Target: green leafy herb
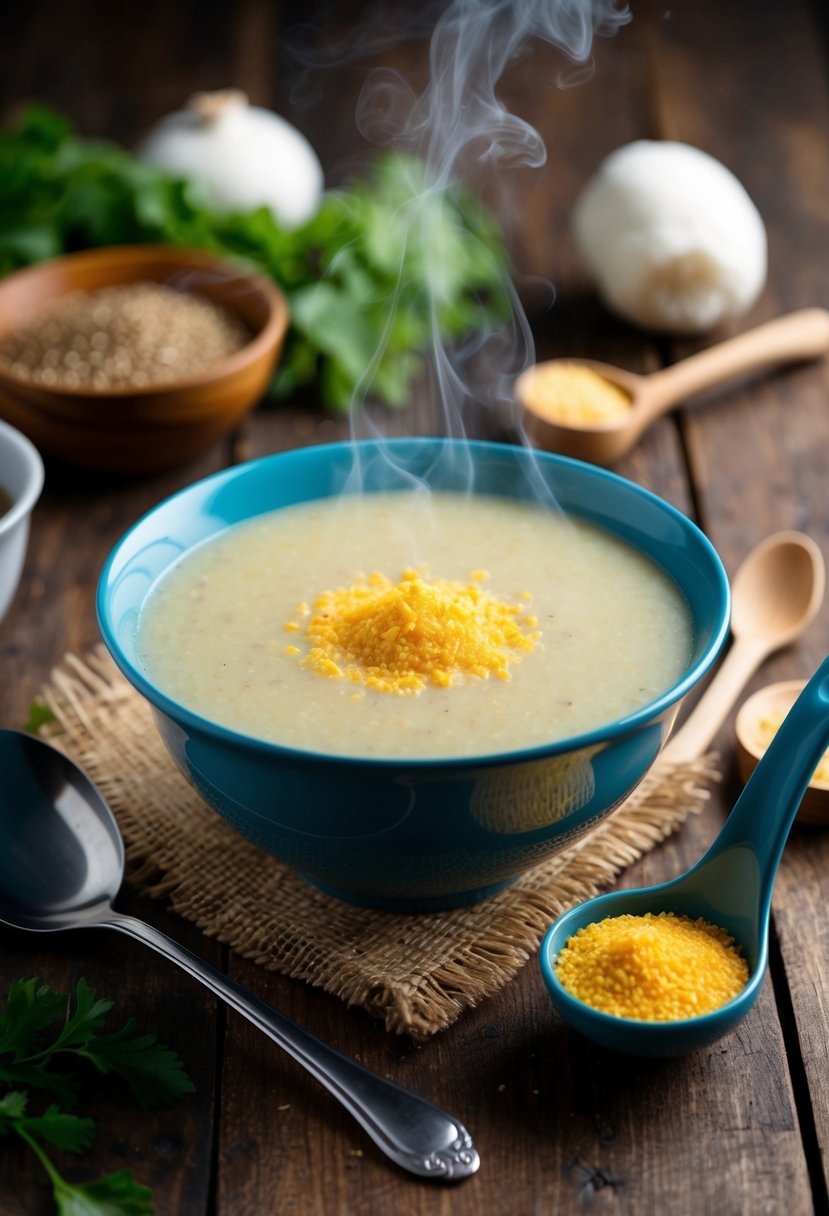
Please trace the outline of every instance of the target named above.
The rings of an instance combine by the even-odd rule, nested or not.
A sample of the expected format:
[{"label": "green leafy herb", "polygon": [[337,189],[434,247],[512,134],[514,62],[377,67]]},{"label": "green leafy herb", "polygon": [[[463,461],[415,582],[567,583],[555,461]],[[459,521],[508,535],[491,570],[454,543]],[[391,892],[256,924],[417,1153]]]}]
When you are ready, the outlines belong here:
[{"label": "green leafy herb", "polygon": [[28,1095],[22,1091],[10,1091],[0,1101],[0,1135],[12,1130],[23,1136],[46,1140],[54,1146],[69,1152],[77,1153],[90,1146],[94,1137],[94,1126],[92,1120],[63,1112],[55,1105],[50,1106],[41,1116],[30,1116],[26,1114]]},{"label": "green leafy herb", "polygon": [[325,195],[316,216],[297,230],[282,229],[268,209],[222,216],[208,207],[194,183],[170,177],[110,143],[79,138],[63,118],[42,106],[29,107],[15,130],[0,137],[0,274],[62,252],[117,243],[164,241],[243,259],[273,277],[288,297],[293,322],[273,390],[283,396],[316,379],[326,405],[340,411],[369,393],[395,407],[406,404],[410,385],[435,337],[445,342],[496,323],[505,315],[508,262],[499,227],[468,190],[438,188],[419,159],[391,152],[378,157],[371,179]]},{"label": "green leafy herb", "polygon": [[70,1184],[58,1175],[55,1180],[54,1192],[59,1216],[153,1216],[155,1209],[151,1190],[136,1182],[131,1169],[124,1169],[87,1184]]},{"label": "green leafy herb", "polygon": [[56,721],[56,717],[53,711],[46,705],[38,701],[34,701],[30,703],[28,717],[23,729],[27,732],[33,734],[37,734],[43,726]]},{"label": "green leafy herb", "polygon": [[5,1006],[0,1013],[0,1084],[10,1088],[0,1098],[0,1137],[15,1133],[32,1148],[51,1181],[59,1216],[142,1216],[155,1212],[151,1191],[134,1180],[131,1170],[118,1171],[90,1184],[74,1185],[63,1178],[45,1152],[42,1142],[75,1154],[91,1145],[94,1133],[93,1120],[70,1113],[53,1103],[40,1114],[28,1114],[29,1093],[21,1086],[58,1096],[65,1107],[74,1105],[78,1095],[77,1078],[65,1071],[66,1065],[86,1061],[102,1074],[113,1074],[125,1082],[142,1108],[171,1102],[194,1089],[177,1056],[150,1034],[139,1035],[131,1018],[119,1031],[108,1032],[104,1025],[114,1002],[99,998],[83,978],[77,982],[74,1007],[67,994],[58,993],[33,978],[12,982]]},{"label": "green leafy herb", "polygon": [[13,1133],[19,1136],[34,1152],[51,1182],[58,1216],[152,1216],[155,1211],[152,1192],[135,1181],[131,1170],[122,1170],[87,1184],[73,1184],[62,1176],[43,1148],[41,1141],[45,1141],[62,1150],[77,1153],[91,1145],[94,1133],[92,1120],[65,1113],[56,1106],[51,1106],[40,1116],[26,1115],[27,1094],[12,1090],[0,1100],[0,1136]]},{"label": "green leafy herb", "polygon": [[[145,1108],[166,1104],[194,1090],[175,1052],[158,1043],[155,1034],[137,1035],[133,1019],[117,1032],[104,1033],[104,1022],[114,1002],[98,998],[83,978],[77,982],[74,1010],[70,1010],[68,998],[33,979],[15,981],[10,987],[6,1007],[0,1014],[0,1080],[12,1085],[22,1084],[59,1094],[70,1105],[75,1097],[71,1079],[59,1068],[64,1058],[69,1057],[88,1061],[103,1074],[115,1073],[128,1085],[139,1105]],[[56,1031],[53,1024],[62,1015],[63,1023]]]}]

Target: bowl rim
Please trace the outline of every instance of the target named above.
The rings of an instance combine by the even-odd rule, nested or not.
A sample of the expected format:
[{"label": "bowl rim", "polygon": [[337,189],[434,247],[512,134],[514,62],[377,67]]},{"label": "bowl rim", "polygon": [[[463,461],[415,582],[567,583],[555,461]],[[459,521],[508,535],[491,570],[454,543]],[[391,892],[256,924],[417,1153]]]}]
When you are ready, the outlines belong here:
[{"label": "bowl rim", "polygon": [[[268,303],[268,317],[263,327],[254,337],[235,353],[210,365],[200,373],[139,387],[131,386],[102,389],[93,387],[49,385],[15,375],[0,362],[0,383],[9,389],[28,390],[70,400],[80,398],[107,400],[157,396],[212,384],[237,373],[270,352],[285,336],[290,318],[286,295],[266,274],[229,255],[221,255],[188,246],[179,246],[163,243],[103,246],[62,255],[35,263],[12,272],[0,280],[0,297],[7,293],[12,296],[21,280],[48,274],[51,268],[85,263],[106,265],[115,261],[134,262],[137,269],[153,258],[170,259],[172,276],[174,263],[182,270],[203,268],[232,273],[263,293]],[[44,307],[77,289],[70,288],[51,297]],[[142,277],[138,274],[128,282],[140,282]]]},{"label": "bowl rim", "polygon": [[404,444],[424,447],[438,443],[460,443],[473,453],[492,454],[508,452],[516,456],[581,470],[600,481],[618,482],[668,515],[693,535],[708,557],[717,586],[720,609],[718,626],[703,652],[664,693],[630,713],[584,733],[525,748],[447,757],[379,757],[305,749],[281,744],[225,726],[199,714],[163,692],[126,656],[111,625],[106,599],[114,567],[122,548],[151,515],[211,482],[217,487],[269,462],[305,457],[312,453],[328,452],[332,456],[354,450],[354,441],[317,445],[274,453],[215,472],[168,496],[142,515],[115,543],[100,572],[96,595],[97,622],[107,650],[127,680],[155,709],[216,741],[299,762],[387,770],[471,769],[540,760],[594,745],[613,741],[663,715],[690,690],[714,663],[729,634],[731,597],[729,580],[713,544],[693,521],[657,494],[609,470],[571,458],[518,445],[474,440],[456,440],[439,437],[401,437],[393,439],[356,441],[357,445],[370,446]]},{"label": "bowl rim", "polygon": [[0,418],[0,448],[10,447],[21,457],[26,471],[26,483],[23,492],[12,500],[12,505],[4,514],[0,515],[0,539],[32,511],[41,494],[45,478],[45,471],[43,461],[37,448],[20,430]]}]

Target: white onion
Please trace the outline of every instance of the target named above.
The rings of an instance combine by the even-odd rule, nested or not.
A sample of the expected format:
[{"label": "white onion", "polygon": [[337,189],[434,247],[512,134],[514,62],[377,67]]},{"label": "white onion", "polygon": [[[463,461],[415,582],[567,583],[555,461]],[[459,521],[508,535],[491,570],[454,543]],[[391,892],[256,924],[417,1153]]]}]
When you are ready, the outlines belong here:
[{"label": "white onion", "polygon": [[170,173],[198,182],[207,202],[220,211],[249,211],[265,205],[285,227],[296,227],[311,217],[318,207],[323,185],[323,174],[319,159],[306,138],[281,116],[263,108],[249,105],[244,94],[234,89],[216,93],[196,94],[185,108],[162,119],[137,150],[141,158]]},{"label": "white onion", "polygon": [[692,333],[705,331],[723,320],[743,314],[755,302],[765,283],[767,263],[766,231],[759,213],[738,179],[717,160],[697,148],[677,142],[636,141],[609,154],[578,200],[574,212],[574,227],[581,254],[607,304],[619,314],[643,326],[664,331]]}]

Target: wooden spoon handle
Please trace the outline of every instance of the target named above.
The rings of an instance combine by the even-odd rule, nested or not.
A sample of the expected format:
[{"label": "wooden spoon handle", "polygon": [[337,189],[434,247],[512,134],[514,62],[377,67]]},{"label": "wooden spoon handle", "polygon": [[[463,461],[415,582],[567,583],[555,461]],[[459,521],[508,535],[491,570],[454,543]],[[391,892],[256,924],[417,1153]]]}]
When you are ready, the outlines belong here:
[{"label": "wooden spoon handle", "polygon": [[776,647],[764,638],[736,638],[718,671],[684,724],[669,740],[659,756],[660,762],[683,763],[698,759],[705,751],[750,678],[768,654]]},{"label": "wooden spoon handle", "polygon": [[646,401],[642,403],[651,421],[678,403],[695,394],[726,381],[731,378],[785,361],[816,358],[829,352],[829,311],[810,307],[776,319],[685,359],[671,367],[647,376]]}]

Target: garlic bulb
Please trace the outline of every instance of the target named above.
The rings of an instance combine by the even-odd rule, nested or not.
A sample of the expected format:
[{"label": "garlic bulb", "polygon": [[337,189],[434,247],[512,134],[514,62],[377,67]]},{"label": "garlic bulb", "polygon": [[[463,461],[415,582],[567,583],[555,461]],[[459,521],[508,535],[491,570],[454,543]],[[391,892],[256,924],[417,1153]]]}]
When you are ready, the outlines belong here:
[{"label": "garlic bulb", "polygon": [[304,136],[283,118],[263,108],[249,105],[246,95],[235,89],[194,95],[185,108],[162,119],[138,149],[139,156],[167,172],[198,182],[208,203],[222,211],[249,211],[266,205],[285,227],[296,227],[315,214],[323,187],[323,172],[315,152]]},{"label": "garlic bulb", "polygon": [[767,260],[766,234],[762,219],[742,185],[724,165],[697,148],[677,142],[636,141],[609,154],[578,200],[574,211],[574,227],[581,253],[607,304],[623,316],[648,328],[688,334],[705,331],[723,320],[742,314],[754,303],[765,283]]}]

